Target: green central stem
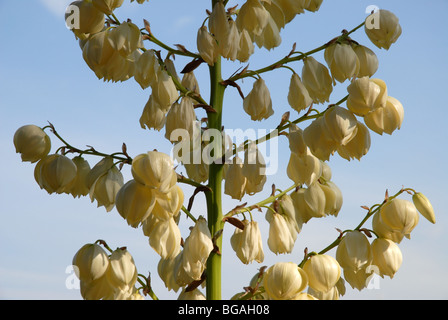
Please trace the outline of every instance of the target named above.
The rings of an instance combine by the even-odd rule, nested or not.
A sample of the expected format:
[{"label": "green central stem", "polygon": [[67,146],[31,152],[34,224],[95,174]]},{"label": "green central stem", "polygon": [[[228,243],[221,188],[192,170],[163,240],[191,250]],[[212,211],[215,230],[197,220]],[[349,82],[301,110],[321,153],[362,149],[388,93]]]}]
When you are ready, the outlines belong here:
[{"label": "green central stem", "polygon": [[[209,187],[212,192],[207,192],[208,225],[213,238],[223,227],[222,201],[221,197],[222,193],[223,165],[218,163],[211,163],[209,170]],[[210,68],[211,97],[210,104],[216,112],[212,112],[208,113],[208,123],[209,129],[213,129],[222,132],[222,113],[225,87],[221,84],[222,80],[221,67],[221,59],[218,59],[214,66]],[[207,277],[206,296],[207,300],[221,300],[221,259],[222,237],[221,236],[214,238],[215,249],[210,255],[207,262]],[[214,146],[214,152],[222,153],[222,143],[221,139],[217,139],[218,141],[213,140]],[[215,155],[215,159],[221,159],[221,154]]]}]

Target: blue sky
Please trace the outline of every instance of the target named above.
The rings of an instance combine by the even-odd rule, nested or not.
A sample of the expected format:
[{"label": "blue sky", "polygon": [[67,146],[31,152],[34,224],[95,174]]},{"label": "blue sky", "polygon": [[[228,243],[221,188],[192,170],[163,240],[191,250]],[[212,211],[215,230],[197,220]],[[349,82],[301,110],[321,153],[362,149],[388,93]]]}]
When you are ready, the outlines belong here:
[{"label": "blue sky", "polygon": [[[71,144],[81,147],[89,145],[108,153],[118,152],[125,141],[131,156],[154,149],[170,153],[170,146],[160,133],[141,129],[138,120],[149,95],[133,80],[117,84],[99,81],[84,62],[77,41],[64,24],[63,11],[70,1],[56,0],[30,0],[14,1],[0,0],[0,34],[2,41],[0,57],[0,147],[2,151],[0,165],[3,182],[0,187],[1,207],[0,241],[3,247],[0,263],[0,299],[80,299],[79,291],[66,288],[67,270],[74,254],[85,243],[103,239],[112,247],[126,246],[133,255],[140,273],[153,273],[153,287],[160,298],[177,298],[176,294],[167,292],[157,276],[158,257],[140,230],[130,228],[115,210],[108,213],[87,198],[77,199],[64,195],[49,195],[38,187],[33,178],[34,165],[21,162],[11,141],[15,130],[26,123],[45,126],[49,120]],[[338,35],[342,29],[352,29],[365,19],[367,6],[373,5],[392,11],[399,17],[403,30],[401,38],[389,51],[379,50],[370,43],[362,29],[353,35],[354,39],[374,50],[380,61],[380,68],[375,76],[386,81],[390,95],[401,101],[405,109],[405,119],[402,129],[391,136],[372,135],[372,148],[362,160],[349,162],[336,156],[330,162],[334,181],[344,193],[344,208],[337,219],[330,217],[309,222],[304,228],[291,255],[276,256],[269,252],[264,238],[266,261],[262,264],[242,265],[235,256],[228,241],[234,227],[225,229],[223,298],[229,298],[247,284],[259,267],[281,261],[301,261],[304,249],[321,250],[338,236],[334,228],[345,229],[356,227],[365,212],[359,206],[381,202],[387,188],[393,194],[403,186],[413,188],[427,195],[436,210],[437,225],[433,225],[422,218],[410,240],[404,240],[400,245],[404,259],[402,267],[393,279],[380,279],[380,289],[359,292],[349,288],[345,299],[448,299],[447,255],[445,229],[448,221],[444,201],[447,193],[446,144],[448,45],[445,34],[448,3],[444,0],[432,0],[430,6],[419,1],[351,0],[325,1],[320,11],[299,16],[282,31],[283,46],[272,51],[258,50],[251,64],[253,70],[287,55],[296,41],[298,50],[309,51]],[[172,1],[152,0],[142,6],[127,0],[115,13],[122,20],[130,18],[141,27],[143,18],[150,21],[153,33],[169,45],[180,43],[195,52],[196,31],[210,6],[209,1]],[[243,111],[241,100],[236,91],[229,89],[225,102],[224,125],[229,128],[274,128],[284,112],[289,110],[286,98],[290,75],[289,70],[283,69],[264,76],[274,101],[275,116],[266,121],[254,124]],[[278,142],[280,153],[278,174],[269,177],[267,187],[274,183],[284,189],[292,185],[285,173],[288,155],[286,138],[282,137]],[[203,95],[207,98],[207,69],[203,65],[197,72]],[[196,215],[206,215],[203,199],[199,196],[192,209]],[[346,84],[337,86],[332,96],[335,102],[346,95]],[[231,75],[241,64],[226,64],[224,75]],[[245,200],[251,203],[256,202],[271,191],[267,188],[265,193]],[[254,215],[267,233],[264,214]],[[224,212],[231,209],[238,203],[226,199]],[[179,72],[188,61],[179,57],[176,61]],[[253,83],[250,79],[240,85],[246,93]],[[124,168],[125,179],[130,179],[129,169]],[[301,62],[290,65],[300,71]],[[184,219],[181,225],[186,229],[190,223]],[[89,158],[91,165],[100,159]],[[187,199],[191,189],[184,188]],[[318,54],[316,58],[323,63],[322,55]]]}]

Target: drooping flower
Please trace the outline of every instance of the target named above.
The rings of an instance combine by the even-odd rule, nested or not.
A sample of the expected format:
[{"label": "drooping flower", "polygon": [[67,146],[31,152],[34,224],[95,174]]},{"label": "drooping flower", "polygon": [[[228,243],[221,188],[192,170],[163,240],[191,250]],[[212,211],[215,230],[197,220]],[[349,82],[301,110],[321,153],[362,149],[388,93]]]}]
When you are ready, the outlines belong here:
[{"label": "drooping flower", "polygon": [[253,261],[260,263],[264,261],[264,254],[262,246],[262,240],[260,230],[257,222],[253,221],[243,220],[244,230],[236,228],[234,233],[231,238],[230,242],[233,249],[236,253],[238,258],[245,264],[249,264]]},{"label": "drooping flower", "polygon": [[243,102],[243,106],[246,113],[251,116],[251,120],[260,121],[268,118],[274,114],[274,110],[272,108],[272,102],[269,90],[265,82],[262,78],[260,78],[254,82],[253,87],[249,94],[245,98]]},{"label": "drooping flower", "polygon": [[379,65],[378,57],[376,55],[372,50],[365,46],[357,44],[353,48],[358,58],[360,63],[360,67],[359,72],[357,76],[359,78],[367,76],[367,77],[371,77],[375,74],[378,69]]},{"label": "drooping flower", "polygon": [[298,267],[297,264],[290,262],[279,262],[268,268],[263,278],[263,285],[269,297],[270,298],[276,300],[286,300],[291,299],[304,290],[308,284],[308,277],[304,270]]},{"label": "drooping flower", "polygon": [[151,151],[137,156],[133,160],[131,172],[135,180],[149,187],[156,189],[162,193],[168,193],[173,186],[177,183],[177,175],[175,171],[173,162],[169,155],[156,151]]},{"label": "drooping flower", "polygon": [[302,81],[307,89],[310,96],[316,104],[324,103],[329,101],[329,98],[333,90],[332,79],[330,75],[329,70],[322,64],[318,62],[314,57],[308,57],[303,60],[304,65],[302,71]]},{"label": "drooping flower", "polygon": [[396,42],[402,33],[402,29],[399,23],[399,19],[391,12],[387,10],[382,9],[376,12],[375,12],[366,19],[365,27],[365,31],[367,35],[374,45],[381,49],[382,48],[389,50],[392,44]]},{"label": "drooping flower", "polygon": [[97,201],[98,207],[104,206],[107,212],[110,212],[115,206],[116,196],[121,187],[124,185],[124,179],[122,174],[119,169],[115,166],[114,166],[101,175],[96,180],[92,185],[90,189],[90,198],[92,202]]},{"label": "drooping flower", "polygon": [[202,26],[198,31],[197,38],[197,46],[199,53],[204,61],[209,65],[213,67],[217,59],[219,54],[218,45],[216,40],[209,32],[206,26]]},{"label": "drooping flower", "polygon": [[291,78],[288,96],[288,102],[291,107],[298,112],[307,109],[313,103],[313,99],[310,96],[307,89],[303,84],[298,74],[294,73]]},{"label": "drooping flower", "polygon": [[269,19],[269,13],[264,7],[259,0],[247,0],[241,7],[236,20],[237,25],[240,31],[247,30],[251,36],[260,35],[268,23]]},{"label": "drooping flower", "polygon": [[35,177],[36,181],[42,189],[44,189],[50,194],[55,193],[59,194],[68,192],[71,185],[75,179],[77,174],[77,168],[74,162],[66,156],[58,154],[54,154],[46,157],[39,161],[35,168]]},{"label": "drooping flower", "polygon": [[110,15],[112,14],[115,9],[119,7],[123,4],[124,0],[92,0],[92,2],[95,8],[96,8],[105,14]]},{"label": "drooping flower", "polygon": [[310,257],[304,264],[303,269],[306,273],[308,277],[309,282],[309,286],[318,291],[323,292],[327,292],[334,288],[339,280],[341,275],[341,268],[339,264],[336,259],[328,255],[322,254],[318,254]]},{"label": "drooping flower", "polygon": [[347,80],[357,77],[360,69],[360,63],[359,59],[357,55],[350,44],[341,43],[335,43],[326,48],[325,53],[325,59],[330,69],[332,77],[336,80],[342,83]]},{"label": "drooping flower", "polygon": [[381,207],[380,212],[381,221],[385,224],[392,230],[396,231],[402,234],[408,238],[410,238],[410,234],[412,230],[416,227],[419,221],[419,215],[417,209],[414,204],[410,201],[402,199],[395,198],[390,200],[385,204]]},{"label": "drooping flower", "polygon": [[13,140],[14,145],[17,153],[20,153],[22,161],[26,161],[34,163],[42,159],[47,156],[50,151],[51,147],[51,141],[49,137],[42,129],[37,126],[33,125],[26,125],[21,127],[15,132]]},{"label": "drooping flower", "polygon": [[151,213],[155,205],[156,198],[154,194],[155,190],[147,187],[134,180],[130,180],[119,189],[116,196],[116,208],[120,215],[127,221],[129,225],[135,228],[139,226]]},{"label": "drooping flower", "polygon": [[[100,32],[104,27],[105,21],[105,17],[104,13],[97,9],[91,1],[85,0],[73,1],[69,6],[74,6],[78,7],[78,13],[75,18],[73,25],[70,25],[71,29],[77,38],[84,39],[93,34]],[[66,21],[71,19],[72,12],[66,12],[65,17]]]},{"label": "drooping flower", "polygon": [[134,287],[137,279],[138,274],[133,257],[126,248],[119,248],[112,252],[109,259],[110,265],[107,271],[106,276],[108,280],[111,285],[122,290],[129,290]]},{"label": "drooping flower", "polygon": [[101,246],[97,244],[86,244],[79,249],[73,258],[72,264],[73,264],[76,276],[83,282],[89,282],[94,281],[101,278],[106,272],[109,266],[109,259],[107,254]]},{"label": "drooping flower", "polygon": [[376,266],[380,276],[382,277],[387,276],[392,279],[400,267],[402,263],[403,259],[402,254],[400,249],[396,243],[390,240],[382,238],[378,238],[373,241],[371,245],[373,254],[373,260],[372,264]]}]

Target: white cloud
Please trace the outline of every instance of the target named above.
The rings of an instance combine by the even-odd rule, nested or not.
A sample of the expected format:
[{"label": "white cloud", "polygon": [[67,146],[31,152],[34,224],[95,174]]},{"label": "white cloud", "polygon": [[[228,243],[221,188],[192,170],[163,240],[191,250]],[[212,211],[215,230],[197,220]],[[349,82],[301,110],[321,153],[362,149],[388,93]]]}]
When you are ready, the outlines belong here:
[{"label": "white cloud", "polygon": [[40,0],[40,3],[52,14],[57,17],[64,17],[64,14],[67,7],[72,1],[73,0]]}]

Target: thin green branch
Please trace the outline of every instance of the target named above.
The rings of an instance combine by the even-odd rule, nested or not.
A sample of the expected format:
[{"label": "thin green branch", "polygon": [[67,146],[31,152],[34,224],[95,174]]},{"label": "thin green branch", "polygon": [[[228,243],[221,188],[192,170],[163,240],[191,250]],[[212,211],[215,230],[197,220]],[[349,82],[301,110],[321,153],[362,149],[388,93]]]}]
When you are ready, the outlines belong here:
[{"label": "thin green branch", "polygon": [[[259,75],[276,69],[282,67],[286,64],[293,62],[302,60],[309,56],[324,50],[329,46],[335,42],[339,41],[343,41],[347,39],[350,35],[359,29],[364,26],[365,22],[362,23],[350,31],[345,31],[342,35],[319,47],[315,49],[309,51],[305,53],[297,52],[293,52],[284,58],[266,67],[257,70],[251,71],[247,71],[243,73],[237,74],[227,80],[229,81],[235,81],[239,80],[256,75]],[[299,55],[295,57],[291,57],[295,53],[299,53]]]},{"label": "thin green branch", "polygon": [[99,152],[92,147],[86,150],[82,150],[69,144],[55,129],[51,122],[50,125],[43,128],[50,128],[52,132],[64,145],[57,150],[63,149],[63,148],[67,149],[66,153],[70,152],[73,153],[77,153],[81,155],[89,155],[103,157],[110,157],[121,162],[131,164],[133,159],[123,152],[117,152],[112,154],[108,154],[101,152]]},{"label": "thin green branch", "polygon": [[293,185],[287,189],[277,194],[272,195],[269,197],[253,205],[240,208],[232,210],[226,214],[223,218],[223,219],[228,218],[247,211],[251,211],[258,208],[264,207],[269,204],[280,198],[298,187],[298,184]]},{"label": "thin green branch", "polygon": [[[365,217],[355,229],[352,229],[358,231],[362,229],[363,225],[375,214],[383,207],[386,202],[391,200],[399,196],[403,193],[407,191],[412,189],[407,188],[403,188],[394,195],[392,196],[386,196],[386,199],[380,204],[376,204],[371,207]],[[318,254],[324,254],[328,252],[338,246],[343,238],[343,235],[347,232],[353,230],[348,230],[341,232],[337,239],[333,241],[330,245],[318,252]],[[308,253],[304,258],[299,265],[299,267],[303,267],[303,266],[312,253]]]}]

